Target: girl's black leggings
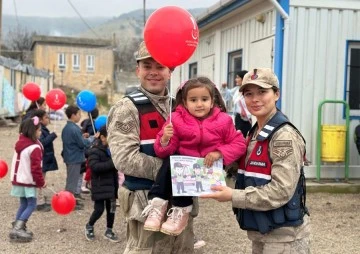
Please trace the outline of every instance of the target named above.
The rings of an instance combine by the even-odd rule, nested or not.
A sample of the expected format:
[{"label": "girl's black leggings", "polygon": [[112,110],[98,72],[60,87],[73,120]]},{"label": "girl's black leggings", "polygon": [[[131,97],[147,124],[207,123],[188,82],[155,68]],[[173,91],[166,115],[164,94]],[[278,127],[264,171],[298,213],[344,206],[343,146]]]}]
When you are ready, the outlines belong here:
[{"label": "girl's black leggings", "polygon": [[106,214],[107,228],[113,228],[114,221],[115,217],[115,213],[112,213],[111,210],[111,201],[110,199],[107,199],[103,200],[98,200],[94,201],[94,210],[90,218],[88,223],[90,226],[94,226],[94,225],[98,219],[102,216],[103,213],[105,208],[106,208]]}]

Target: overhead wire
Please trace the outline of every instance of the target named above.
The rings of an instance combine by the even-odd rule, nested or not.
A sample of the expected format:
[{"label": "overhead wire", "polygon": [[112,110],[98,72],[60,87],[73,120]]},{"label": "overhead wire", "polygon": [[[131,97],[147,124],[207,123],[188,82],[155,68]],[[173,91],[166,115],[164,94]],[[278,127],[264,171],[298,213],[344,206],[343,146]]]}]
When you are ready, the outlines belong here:
[{"label": "overhead wire", "polygon": [[97,38],[101,39],[101,38],[93,29],[85,20],[76,8],[72,3],[70,0],[67,0],[70,5],[74,11],[75,11],[82,21],[88,28]]},{"label": "overhead wire", "polygon": [[17,30],[21,29],[20,28],[20,25],[17,12],[16,0],[13,0],[13,2],[14,8],[16,21],[17,25]]}]

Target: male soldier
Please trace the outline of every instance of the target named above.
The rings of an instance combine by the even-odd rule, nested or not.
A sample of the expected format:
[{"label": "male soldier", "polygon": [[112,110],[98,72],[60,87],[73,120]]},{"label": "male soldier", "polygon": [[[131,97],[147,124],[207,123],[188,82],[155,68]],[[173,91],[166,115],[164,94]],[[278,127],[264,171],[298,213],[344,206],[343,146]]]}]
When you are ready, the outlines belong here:
[{"label": "male soldier", "polygon": [[[156,135],[161,128],[170,112],[170,98],[166,87],[171,75],[171,70],[155,61],[147,50],[144,42],[142,42],[136,56],[137,63],[136,72],[141,84],[139,89],[117,102],[110,110],[108,118],[108,140],[112,158],[116,168],[125,174],[125,180],[123,186],[119,191],[119,197],[127,223],[127,241],[125,253],[193,253],[194,246],[193,221],[190,216],[188,226],[181,235],[175,237],[156,232],[143,230],[145,217],[141,217],[141,213],[148,203],[147,195],[163,162],[160,158],[156,158],[153,146]],[[198,211],[193,209],[193,215]]]}]

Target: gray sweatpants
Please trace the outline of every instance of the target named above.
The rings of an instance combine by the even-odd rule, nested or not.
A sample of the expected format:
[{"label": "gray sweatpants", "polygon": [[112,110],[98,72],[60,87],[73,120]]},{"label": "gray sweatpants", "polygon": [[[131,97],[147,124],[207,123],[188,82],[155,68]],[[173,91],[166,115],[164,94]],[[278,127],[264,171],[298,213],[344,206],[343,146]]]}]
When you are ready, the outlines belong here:
[{"label": "gray sweatpants", "polygon": [[77,193],[76,192],[80,176],[81,176],[80,173],[81,163],[77,164],[66,164],[67,172],[66,183],[65,190],[70,192],[73,194]]}]

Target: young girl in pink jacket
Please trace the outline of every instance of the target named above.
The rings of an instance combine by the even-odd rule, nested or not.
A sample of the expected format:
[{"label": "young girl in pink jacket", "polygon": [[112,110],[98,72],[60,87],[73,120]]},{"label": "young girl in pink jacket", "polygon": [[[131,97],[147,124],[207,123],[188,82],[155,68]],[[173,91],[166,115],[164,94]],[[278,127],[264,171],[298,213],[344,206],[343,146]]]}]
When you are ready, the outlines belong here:
[{"label": "young girl in pink jacket", "polygon": [[[212,81],[205,77],[199,77],[189,80],[180,87],[176,95],[175,110],[167,120],[162,129],[158,134],[154,147],[157,156],[168,161],[169,156],[175,154],[198,157],[204,158],[204,166],[211,167],[216,160],[222,158],[225,166],[237,160],[245,154],[246,148],[245,141],[241,133],[236,131],[231,117],[226,113],[226,109],[220,93]],[[190,196],[171,197],[171,179],[170,164],[164,162],[158,173],[156,180],[148,194],[149,204],[144,210],[142,215],[147,218],[144,225],[144,229],[152,231],[160,231],[166,234],[178,236],[186,227],[192,207],[193,200]],[[167,220],[163,223],[169,198],[173,207],[169,210]]]},{"label": "young girl in pink jacket", "polygon": [[15,150],[11,167],[11,175],[10,179],[12,184],[11,195],[20,198],[20,203],[12,229],[9,235],[11,241],[23,242],[27,242],[31,241],[33,237],[33,233],[26,228],[26,224],[36,207],[37,197],[37,188],[44,188],[46,185],[42,172],[43,147],[39,140],[41,133],[41,126],[39,118],[36,115],[35,117],[26,119],[21,123],[19,139],[15,145]]}]

